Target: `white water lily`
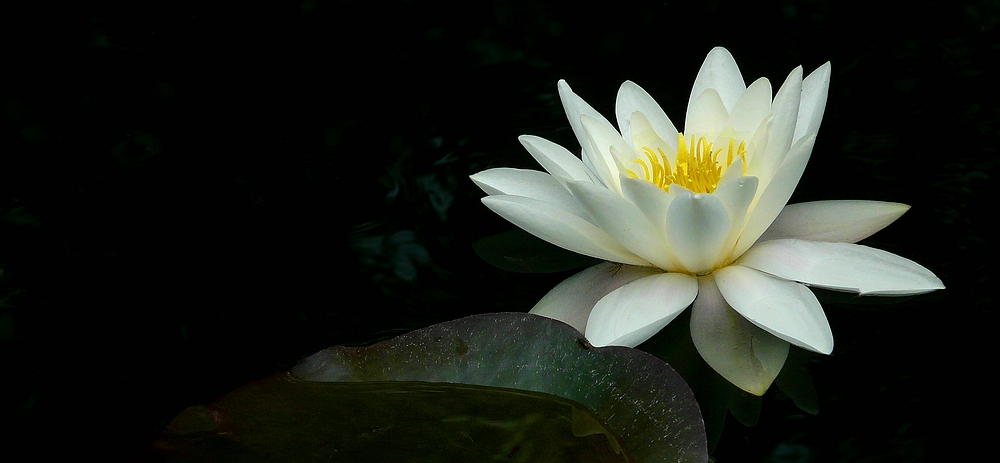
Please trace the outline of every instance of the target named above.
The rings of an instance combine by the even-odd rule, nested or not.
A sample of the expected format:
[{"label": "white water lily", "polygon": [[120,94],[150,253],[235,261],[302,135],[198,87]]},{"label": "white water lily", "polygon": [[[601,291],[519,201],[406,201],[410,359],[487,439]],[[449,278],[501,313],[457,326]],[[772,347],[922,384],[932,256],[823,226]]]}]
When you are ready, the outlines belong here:
[{"label": "white water lily", "polygon": [[818,353],[831,354],[834,337],[821,305],[806,285],[867,294],[892,295],[917,294],[943,288],[942,282],[929,270],[905,258],[855,243],[890,224],[909,208],[903,204],[866,201],[819,201],[785,206],[810,157],[825,107],[830,79],[830,63],[824,64],[803,79],[801,66],[791,72],[772,99],[771,83],[763,77],[746,86],[733,56],[722,47],[711,50],[698,74],[689,99],[683,132],[679,132],[658,104],[636,84],[627,81],[619,89],[616,106],[618,129],[560,80],[558,92],[582,151],[582,160],[561,146],[536,136],[520,136],[521,143],[547,172],[496,167],[471,177],[488,195],[482,202],[493,211],[537,237],[568,250],[609,261],[587,269],[565,280],[541,299],[531,312],[564,321],[582,331],[592,344],[634,346],[646,341],[691,305],[691,336],[700,355],[722,376],[744,390],[759,395],[766,391],[784,364],[790,343]]}]

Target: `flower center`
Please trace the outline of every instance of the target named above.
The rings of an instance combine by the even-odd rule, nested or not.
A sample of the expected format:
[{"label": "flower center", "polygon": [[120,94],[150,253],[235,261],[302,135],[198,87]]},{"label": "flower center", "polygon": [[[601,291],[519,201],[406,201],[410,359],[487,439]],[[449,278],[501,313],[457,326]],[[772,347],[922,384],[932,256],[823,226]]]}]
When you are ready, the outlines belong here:
[{"label": "flower center", "polygon": [[685,141],[683,134],[679,133],[677,154],[673,167],[662,149],[658,148],[655,152],[649,147],[641,148],[647,159],[637,158],[633,160],[643,168],[643,177],[630,169],[625,170],[631,178],[642,178],[668,192],[670,184],[677,184],[695,193],[712,193],[717,187],[723,175],[736,159],[740,160],[743,175],[747,174],[746,149],[746,141],[742,141],[735,149],[735,139],[730,139],[724,160],[718,159],[724,148],[713,149],[713,145],[704,136],[690,142],[690,147]]}]

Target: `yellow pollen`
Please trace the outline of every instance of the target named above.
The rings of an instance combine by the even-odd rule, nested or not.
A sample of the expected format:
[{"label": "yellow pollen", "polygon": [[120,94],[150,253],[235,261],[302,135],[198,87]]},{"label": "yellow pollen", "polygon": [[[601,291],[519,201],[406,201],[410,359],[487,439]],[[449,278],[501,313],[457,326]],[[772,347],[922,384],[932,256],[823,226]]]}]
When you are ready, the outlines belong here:
[{"label": "yellow pollen", "polygon": [[736,159],[739,159],[743,175],[747,174],[746,141],[742,141],[734,150],[735,140],[730,139],[724,161],[718,158],[724,149],[713,149],[713,145],[704,136],[691,141],[690,145],[686,144],[683,134],[678,133],[678,151],[673,168],[662,149],[658,148],[655,152],[649,147],[642,147],[646,159],[637,158],[633,160],[642,167],[642,176],[630,169],[625,170],[631,178],[642,178],[668,192],[670,184],[676,184],[696,193],[712,193],[717,187],[723,175]]}]

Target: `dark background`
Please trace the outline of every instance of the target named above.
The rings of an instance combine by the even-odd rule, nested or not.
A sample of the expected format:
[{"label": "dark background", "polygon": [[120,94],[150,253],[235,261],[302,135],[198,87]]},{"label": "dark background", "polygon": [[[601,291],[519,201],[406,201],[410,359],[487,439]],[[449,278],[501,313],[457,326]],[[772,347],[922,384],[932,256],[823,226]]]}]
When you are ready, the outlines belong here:
[{"label": "dark background", "polygon": [[[690,87],[703,58],[714,45],[728,47],[748,82],[767,75],[776,89],[796,64],[810,72],[828,59],[834,65],[829,102],[812,160],[791,202],[821,199],[866,199],[908,203],[913,210],[865,243],[914,259],[939,275],[948,289],[893,304],[824,304],[838,343],[833,354],[811,364],[820,399],[819,415],[804,414],[772,387],[757,427],[729,423],[715,456],[721,462],[833,462],[946,461],[992,448],[993,379],[996,316],[995,233],[997,153],[1000,110],[997,89],[1000,48],[1000,1],[883,8],[878,2],[619,2],[589,6],[577,1],[383,2],[305,0],[224,5],[173,1],[44,3],[2,12],[0,166],[0,347],[6,392],[0,393],[1,453],[25,450],[39,459],[57,454],[98,455],[104,461],[129,460],[149,443],[183,407],[210,402],[243,383],[292,366],[301,358],[330,345],[366,343],[476,312],[525,311],[569,273],[517,274],[493,268],[473,253],[472,242],[513,227],[486,209],[468,175],[495,166],[539,168],[515,139],[524,133],[539,135],[578,150],[555,91],[560,77],[612,121],[615,93],[626,78],[643,86],[681,127]],[[780,459],[792,449],[806,457]]]}]

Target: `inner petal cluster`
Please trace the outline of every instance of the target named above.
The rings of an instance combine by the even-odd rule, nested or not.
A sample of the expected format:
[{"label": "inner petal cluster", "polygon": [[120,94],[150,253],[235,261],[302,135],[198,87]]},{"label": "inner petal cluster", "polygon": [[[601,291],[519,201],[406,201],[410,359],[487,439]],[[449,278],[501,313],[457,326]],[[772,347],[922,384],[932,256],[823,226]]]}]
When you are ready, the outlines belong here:
[{"label": "inner petal cluster", "polygon": [[[695,193],[712,193],[718,186],[723,175],[736,159],[740,160],[743,175],[747,174],[746,145],[745,140],[736,145],[735,139],[730,138],[727,148],[714,148],[714,144],[705,137],[692,138],[689,145],[685,140],[682,133],[678,133],[678,148],[673,164],[662,148],[653,149],[647,146],[641,147],[646,159],[637,158],[632,161],[642,168],[642,177],[633,169],[626,169],[627,174],[633,178],[641,178],[668,192],[670,185],[676,184]],[[720,161],[719,156],[725,149],[726,157]]]}]

